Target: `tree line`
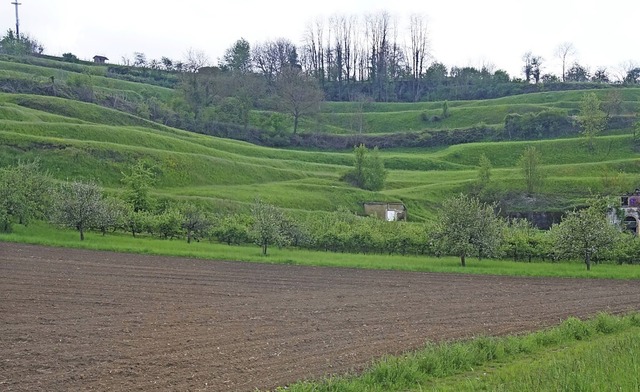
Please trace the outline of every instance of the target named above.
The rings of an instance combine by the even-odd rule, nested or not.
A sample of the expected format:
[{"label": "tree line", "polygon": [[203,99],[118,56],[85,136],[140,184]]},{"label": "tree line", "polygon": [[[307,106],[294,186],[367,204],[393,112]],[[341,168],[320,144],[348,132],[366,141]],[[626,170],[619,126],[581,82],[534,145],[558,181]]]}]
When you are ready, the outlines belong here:
[{"label": "tree line", "polygon": [[[56,182],[40,169],[37,161],[0,168],[0,230],[7,232],[16,224],[28,225],[34,220],[48,220],[53,224],[77,230],[82,241],[88,231],[106,234],[116,231],[129,233],[134,237],[142,235],[168,239],[182,238],[188,242],[208,240],[234,245],[253,243],[260,247],[262,254],[267,255],[270,247],[294,247],[331,252],[370,253],[409,255],[458,256],[463,267],[469,258],[511,258],[516,261],[582,259],[589,270],[594,262],[613,260],[619,263],[636,263],[640,258],[640,239],[616,228],[605,217],[610,208],[606,199],[593,199],[587,207],[569,212],[563,220],[548,231],[537,230],[526,220],[507,220],[501,217],[496,205],[480,201],[477,197],[461,194],[445,200],[436,218],[430,223],[388,222],[372,217],[362,217],[344,209],[329,213],[295,217],[275,206],[258,199],[251,205],[250,213],[212,214],[193,204],[160,202],[149,194],[153,181],[153,171],[143,163],[135,164],[122,178],[125,190],[120,196],[107,196],[99,185],[91,181],[70,181]],[[485,163],[479,172],[479,180],[490,178],[490,164]],[[523,168],[532,166],[523,158]]]}]

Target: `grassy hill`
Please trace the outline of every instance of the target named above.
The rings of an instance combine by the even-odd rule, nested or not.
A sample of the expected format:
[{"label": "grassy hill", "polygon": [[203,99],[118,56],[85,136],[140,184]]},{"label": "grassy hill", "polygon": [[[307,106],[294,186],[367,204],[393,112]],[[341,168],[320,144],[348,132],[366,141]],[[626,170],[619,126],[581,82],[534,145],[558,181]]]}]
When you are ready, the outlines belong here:
[{"label": "grassy hill", "polygon": [[[256,196],[296,213],[333,211],[342,206],[359,213],[364,201],[403,201],[408,206],[410,219],[427,220],[434,215],[441,201],[452,194],[469,190],[477,175],[478,161],[483,153],[493,164],[490,192],[500,197],[515,200],[511,207],[523,209],[558,209],[579,203],[592,192],[614,193],[637,188],[640,162],[634,148],[630,128],[597,138],[594,151],[589,151],[579,138],[525,142],[477,143],[430,149],[382,150],[381,155],[389,172],[385,189],[377,193],[354,188],[340,179],[353,163],[351,151],[329,152],[266,148],[243,142],[202,135],[164,126],[134,115],[88,103],[38,95],[1,93],[0,98],[0,166],[13,164],[20,160],[38,159],[56,179],[96,179],[112,193],[120,192],[122,172],[139,160],[144,160],[153,166],[157,176],[154,192],[160,198],[193,200],[211,209],[246,209]],[[364,118],[363,132],[387,133],[428,128],[466,128],[481,123],[500,128],[506,114],[537,112],[550,108],[576,112],[583,92],[555,92],[534,94],[482,101],[449,102],[450,117],[438,122],[425,123],[422,113],[438,115],[443,103],[326,103],[318,121],[308,121],[303,124],[303,131],[319,126],[328,131],[338,133],[353,133],[354,117]],[[103,66],[68,64],[47,60],[35,64],[26,64],[3,58],[0,62],[0,79],[34,79],[45,83],[50,76],[63,80],[81,72],[90,74],[97,88],[117,90],[125,94],[150,95],[168,101],[174,92],[164,87],[109,78]],[[547,178],[537,198],[546,202],[533,204],[517,201],[524,188],[517,162],[524,149],[533,144],[540,150]],[[640,103],[640,89],[619,89],[623,107],[630,113]],[[603,100],[609,91],[598,90]]]}]

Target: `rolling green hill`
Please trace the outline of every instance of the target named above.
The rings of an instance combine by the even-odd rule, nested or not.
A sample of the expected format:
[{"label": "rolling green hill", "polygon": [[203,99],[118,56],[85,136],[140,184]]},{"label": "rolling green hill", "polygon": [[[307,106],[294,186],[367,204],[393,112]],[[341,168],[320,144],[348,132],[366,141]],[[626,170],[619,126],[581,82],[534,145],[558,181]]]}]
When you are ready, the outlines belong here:
[{"label": "rolling green hill", "polygon": [[[61,98],[35,95],[2,93],[0,97],[0,166],[37,158],[55,179],[95,179],[111,192],[120,192],[122,172],[140,159],[152,165],[157,176],[154,192],[158,197],[170,199],[192,199],[212,209],[246,209],[256,196],[281,207],[300,213],[333,211],[342,206],[361,214],[361,203],[368,201],[404,201],[408,206],[410,220],[429,220],[445,197],[471,188],[477,176],[479,158],[484,153],[492,163],[492,180],[487,189],[499,197],[517,199],[525,187],[518,166],[519,157],[527,146],[535,145],[541,153],[547,180],[540,191],[540,199],[554,201],[540,204],[512,203],[513,208],[557,209],[579,203],[591,193],[615,193],[636,188],[639,182],[640,162],[635,151],[630,128],[597,138],[594,151],[589,151],[580,139],[465,144],[433,149],[381,150],[388,173],[385,189],[377,193],[356,189],[340,179],[352,165],[352,153],[348,151],[332,152],[266,148],[243,142],[202,135],[172,128],[126,113],[92,104]],[[500,128],[506,114],[537,112],[547,109],[577,111],[583,92],[571,91],[533,94],[483,101],[448,102],[451,116],[438,122],[425,123],[421,113],[438,114],[443,103],[326,103],[318,122],[333,133],[353,133],[354,118],[359,115],[365,120],[364,132],[389,133],[427,128],[465,128],[481,123]],[[63,80],[78,72],[91,73],[96,86],[136,94],[152,94],[160,99],[170,99],[172,89],[109,78],[104,68],[76,64],[57,67],[56,61],[43,61],[37,65],[19,63],[0,58],[0,79],[27,78],[45,81],[50,75]],[[631,114],[640,101],[640,89],[619,89],[623,107]],[[303,124],[303,131],[316,126],[316,122],[308,121]],[[603,100],[608,91],[598,90]]]}]

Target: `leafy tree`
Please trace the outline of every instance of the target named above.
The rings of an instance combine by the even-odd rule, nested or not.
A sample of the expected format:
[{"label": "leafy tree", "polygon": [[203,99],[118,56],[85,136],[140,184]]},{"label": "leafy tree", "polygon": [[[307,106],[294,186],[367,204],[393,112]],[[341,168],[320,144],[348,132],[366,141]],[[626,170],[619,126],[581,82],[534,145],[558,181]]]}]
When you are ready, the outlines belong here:
[{"label": "leafy tree", "polygon": [[52,219],[54,223],[79,230],[81,240],[84,240],[84,232],[88,229],[99,226],[104,208],[103,192],[100,186],[93,182],[89,182],[85,183],[77,181],[71,182],[64,182],[58,188],[54,198]]},{"label": "leafy tree", "polygon": [[300,69],[296,67],[285,67],[278,76],[276,82],[276,92],[278,99],[280,109],[287,112],[293,116],[294,124],[293,134],[296,134],[301,116],[313,115],[319,111],[325,95],[318,85],[316,80],[302,73]]},{"label": "leafy tree", "polygon": [[24,33],[18,37],[10,28],[5,35],[0,40],[0,54],[19,55],[29,55],[42,54],[44,51],[44,47],[35,39]]},{"label": "leafy tree", "polygon": [[604,252],[614,243],[619,231],[612,225],[608,221],[601,208],[594,206],[588,208],[570,212],[561,223],[553,226],[551,232],[554,246],[559,253],[566,257],[575,257],[584,258],[587,270],[591,269],[593,257]]},{"label": "leafy tree", "polygon": [[574,62],[570,69],[567,71],[565,80],[571,82],[588,82],[591,76],[590,77],[589,69],[583,66],[576,62]]},{"label": "leafy tree", "polygon": [[486,186],[490,181],[492,165],[488,157],[483,153],[479,158],[478,181],[481,186]]},{"label": "leafy tree", "polygon": [[189,204],[182,208],[181,212],[183,217],[181,225],[187,236],[187,242],[191,243],[192,239],[197,239],[203,237],[205,232],[211,227],[211,221],[203,211],[196,206]]},{"label": "leafy tree", "polygon": [[149,191],[155,180],[155,176],[151,168],[143,161],[137,161],[130,169],[129,173],[121,173],[123,177],[121,181],[124,183],[127,188],[125,195],[125,199],[133,208],[134,212],[150,210],[152,202]]},{"label": "leafy tree", "polygon": [[450,116],[448,103],[446,99],[443,103],[442,108],[442,113],[441,115],[444,120]]},{"label": "leafy tree", "polygon": [[626,74],[623,81],[627,84],[640,84],[640,67],[635,67],[630,69],[629,69]]},{"label": "leafy tree", "polygon": [[63,57],[64,61],[75,63],[79,62],[79,58],[75,55],[72,53],[68,52],[62,54],[62,59]]},{"label": "leafy tree", "polygon": [[32,219],[44,217],[51,201],[49,197],[51,185],[50,178],[47,173],[41,173],[38,161],[25,163],[20,162],[15,166],[6,167],[0,170],[0,230],[7,232],[11,230],[11,225],[16,222],[27,225]]},{"label": "leafy tree", "polygon": [[609,83],[610,81],[606,68],[602,67],[597,69],[591,79],[593,82],[602,83]]},{"label": "leafy tree", "polygon": [[114,230],[125,227],[125,215],[127,211],[127,206],[122,200],[112,197],[106,197],[101,204],[101,210],[97,221],[95,227],[101,231],[104,237],[109,230]]},{"label": "leafy tree", "polygon": [[375,191],[383,189],[386,176],[386,172],[384,168],[384,163],[379,155],[378,148],[374,148],[373,153],[370,154],[369,149],[363,144],[354,148],[354,168],[345,175],[345,179],[352,184],[360,188]]},{"label": "leafy tree", "polygon": [[143,233],[148,226],[150,221],[152,220],[152,216],[149,212],[140,210],[141,211],[135,211],[132,205],[128,204],[127,203],[124,215],[124,228],[135,238],[137,234]]},{"label": "leafy tree", "polygon": [[525,181],[527,194],[531,196],[542,184],[544,180],[544,175],[541,168],[541,164],[542,160],[539,152],[534,145],[526,148],[519,160],[520,165]]},{"label": "leafy tree", "polygon": [[578,121],[582,129],[582,134],[587,141],[589,151],[594,149],[593,139],[605,128],[607,119],[606,114],[600,107],[601,105],[600,101],[595,93],[591,92],[592,93],[585,93],[581,102],[580,108],[580,112],[578,116]]},{"label": "leafy tree", "polygon": [[497,253],[502,236],[503,223],[494,210],[496,205],[489,205],[482,203],[476,198],[461,194],[444,201],[438,217],[434,234],[438,240],[441,247],[446,253],[459,256],[461,261],[461,266],[466,266],[466,257],[475,254],[479,257],[489,257]]},{"label": "leafy tree", "polygon": [[156,230],[163,238],[168,239],[172,239],[179,236],[182,232],[182,225],[184,218],[182,214],[178,209],[174,208],[168,208],[160,214],[156,216]]},{"label": "leafy tree", "polygon": [[249,236],[248,229],[249,224],[244,217],[237,215],[228,215],[218,219],[219,223],[212,234],[220,241],[229,245],[245,243],[249,241]]},{"label": "leafy tree", "polygon": [[223,58],[219,65],[223,69],[242,74],[246,74],[250,72],[252,67],[251,56],[251,50],[249,42],[242,38],[235,42],[233,46],[226,50]]},{"label": "leafy tree", "polygon": [[509,222],[509,225],[505,231],[504,246],[507,253],[512,255],[514,261],[518,261],[522,257],[526,257],[530,263],[532,258],[537,252],[538,244],[542,241],[538,230],[526,219],[514,219]]},{"label": "leafy tree", "polygon": [[275,244],[282,245],[288,244],[290,240],[284,231],[282,225],[284,219],[284,215],[280,209],[270,204],[268,204],[258,199],[253,204],[251,208],[253,223],[250,229],[250,235],[256,245],[260,246],[264,256],[266,256],[268,251],[268,247]]}]

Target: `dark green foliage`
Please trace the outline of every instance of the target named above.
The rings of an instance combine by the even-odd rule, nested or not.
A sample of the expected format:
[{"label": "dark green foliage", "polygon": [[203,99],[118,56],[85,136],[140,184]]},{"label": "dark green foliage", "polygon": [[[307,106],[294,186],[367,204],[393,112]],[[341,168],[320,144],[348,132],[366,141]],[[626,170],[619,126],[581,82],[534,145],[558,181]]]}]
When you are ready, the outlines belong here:
[{"label": "dark green foliage", "polygon": [[529,140],[559,137],[573,135],[576,131],[571,120],[565,112],[557,110],[545,110],[538,113],[531,113],[521,114],[513,113],[506,116],[505,119],[504,130],[508,140]]},{"label": "dark green foliage", "polygon": [[384,163],[381,158],[377,146],[371,153],[364,144],[361,144],[354,148],[354,169],[349,172],[345,175],[345,180],[353,185],[363,189],[374,191],[378,191],[383,189],[386,176],[386,172],[384,168]]},{"label": "dark green foliage", "polygon": [[155,175],[151,168],[143,161],[139,161],[131,167],[130,171],[126,173],[122,173],[122,182],[126,187],[125,199],[133,208],[134,212],[142,211],[146,211],[151,209],[153,201],[149,195],[149,191],[155,180]]},{"label": "dark green foliage", "polygon": [[45,48],[36,40],[28,35],[23,33],[18,38],[13,30],[9,29],[5,35],[0,40],[0,54],[17,55],[31,55],[42,54]]},{"label": "dark green foliage", "polygon": [[221,242],[230,245],[236,245],[248,243],[250,239],[248,230],[250,223],[248,217],[242,217],[244,216],[233,214],[235,215],[218,216],[216,219],[216,226],[213,232],[214,237]]}]

